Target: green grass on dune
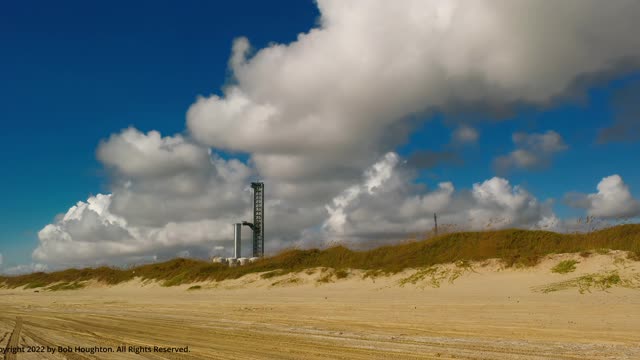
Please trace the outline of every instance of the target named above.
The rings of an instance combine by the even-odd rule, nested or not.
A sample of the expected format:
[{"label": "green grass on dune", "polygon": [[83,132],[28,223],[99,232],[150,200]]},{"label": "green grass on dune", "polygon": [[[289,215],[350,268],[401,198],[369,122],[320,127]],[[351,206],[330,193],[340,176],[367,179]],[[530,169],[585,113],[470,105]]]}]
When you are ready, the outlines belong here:
[{"label": "green grass on dune", "polygon": [[76,282],[72,282],[74,283],[58,283],[54,285],[47,287],[46,290],[54,291],[67,290],[74,290],[83,288],[86,285]]},{"label": "green grass on dune", "polygon": [[576,266],[579,262],[575,260],[564,260],[566,261],[562,261],[552,268],[551,271],[555,273],[564,274],[575,271],[576,270]]},{"label": "green grass on dune", "polygon": [[109,284],[116,284],[136,278],[159,281],[165,286],[171,286],[200,281],[234,279],[250,273],[267,272],[278,275],[319,267],[338,269],[363,269],[375,274],[396,273],[408,268],[428,267],[437,264],[465,261],[479,261],[494,258],[502,259],[507,266],[531,266],[537,264],[542,256],[557,253],[584,253],[601,249],[623,250],[631,252],[630,259],[638,258],[640,251],[640,224],[626,224],[594,232],[581,234],[563,234],[551,232],[513,229],[493,231],[450,233],[420,241],[391,246],[386,246],[367,251],[353,251],[341,245],[324,250],[289,250],[244,266],[230,268],[224,265],[192,259],[176,259],[165,262],[140,266],[130,269],[119,269],[107,267],[72,269],[49,273],[40,272],[31,274],[0,278],[0,284],[10,288],[22,287],[39,288],[58,283],[76,283],[93,280]]}]

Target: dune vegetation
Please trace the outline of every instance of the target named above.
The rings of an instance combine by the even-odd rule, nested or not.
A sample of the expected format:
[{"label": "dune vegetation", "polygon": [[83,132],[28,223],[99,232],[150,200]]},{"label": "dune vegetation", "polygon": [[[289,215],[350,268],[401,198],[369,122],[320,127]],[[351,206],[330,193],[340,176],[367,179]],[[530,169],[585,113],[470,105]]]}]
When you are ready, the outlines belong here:
[{"label": "dune vegetation", "polygon": [[575,260],[564,260],[559,263],[550,270],[555,273],[564,274],[575,271],[576,270],[576,266],[579,262]]},{"label": "dune vegetation", "polygon": [[341,245],[322,250],[315,249],[307,250],[291,249],[272,257],[265,258],[244,266],[232,267],[206,261],[182,258],[124,269],[109,267],[70,269],[50,273],[42,272],[16,276],[0,276],[0,285],[9,288],[44,288],[50,290],[64,290],[81,288],[85,282],[90,280],[112,285],[138,278],[144,280],[159,281],[164,287],[203,281],[235,279],[250,273],[269,273],[262,275],[275,276],[319,267],[332,268],[337,270],[360,269],[372,274],[393,274],[408,268],[423,268],[438,264],[496,259],[502,260],[506,266],[534,266],[545,255],[564,253],[579,253],[583,256],[600,253],[605,249],[629,251],[629,259],[640,260],[640,224],[625,224],[587,233],[564,234],[546,231],[513,229],[490,231],[448,233],[422,240],[381,247],[366,251],[353,251]]}]

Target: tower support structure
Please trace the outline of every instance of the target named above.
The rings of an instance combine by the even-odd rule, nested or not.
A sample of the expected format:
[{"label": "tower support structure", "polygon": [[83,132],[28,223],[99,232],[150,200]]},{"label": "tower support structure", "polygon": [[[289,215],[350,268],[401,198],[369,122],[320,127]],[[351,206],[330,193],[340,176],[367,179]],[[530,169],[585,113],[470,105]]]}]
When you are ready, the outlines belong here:
[{"label": "tower support structure", "polygon": [[243,221],[242,224],[249,227],[253,230],[253,257],[263,257],[264,253],[264,182],[252,182],[251,186],[253,190],[253,223]]},{"label": "tower support structure", "polygon": [[236,259],[241,257],[241,233],[242,225],[241,223],[238,223],[234,224],[234,256]]}]

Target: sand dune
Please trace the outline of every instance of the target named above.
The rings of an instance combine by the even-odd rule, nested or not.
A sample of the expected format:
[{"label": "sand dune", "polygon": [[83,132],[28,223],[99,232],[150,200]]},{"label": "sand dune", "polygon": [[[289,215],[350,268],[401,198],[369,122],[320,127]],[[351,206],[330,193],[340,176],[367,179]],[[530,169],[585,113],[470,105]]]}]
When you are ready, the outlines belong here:
[{"label": "sand dune", "polygon": [[[251,274],[239,279],[168,287],[137,280],[114,286],[93,283],[83,289],[64,291],[0,289],[0,349],[15,341],[22,349],[45,352],[19,352],[6,358],[29,359],[601,359],[640,359],[640,262],[628,261],[625,252],[615,252],[583,258],[576,254],[553,255],[531,268],[503,268],[498,261],[467,264],[449,264],[426,269],[413,269],[391,276],[364,277],[366,273],[355,269],[341,274],[329,269],[320,269],[264,279],[260,274]],[[570,259],[578,261],[573,272],[558,274],[550,270],[561,261]],[[69,353],[57,352],[59,346]]]}]

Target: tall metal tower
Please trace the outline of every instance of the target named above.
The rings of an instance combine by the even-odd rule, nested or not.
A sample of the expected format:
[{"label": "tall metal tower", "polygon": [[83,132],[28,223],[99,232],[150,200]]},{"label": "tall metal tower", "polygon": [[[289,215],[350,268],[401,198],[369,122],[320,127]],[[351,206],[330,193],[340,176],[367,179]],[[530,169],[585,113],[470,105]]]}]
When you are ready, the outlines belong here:
[{"label": "tall metal tower", "polygon": [[260,182],[252,182],[251,186],[254,192],[253,206],[254,205],[253,211],[254,217],[252,224],[244,220],[242,224],[249,227],[253,230],[253,257],[262,257],[264,254],[264,183]]}]

